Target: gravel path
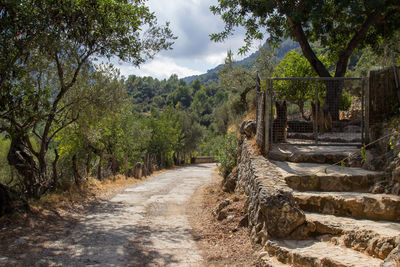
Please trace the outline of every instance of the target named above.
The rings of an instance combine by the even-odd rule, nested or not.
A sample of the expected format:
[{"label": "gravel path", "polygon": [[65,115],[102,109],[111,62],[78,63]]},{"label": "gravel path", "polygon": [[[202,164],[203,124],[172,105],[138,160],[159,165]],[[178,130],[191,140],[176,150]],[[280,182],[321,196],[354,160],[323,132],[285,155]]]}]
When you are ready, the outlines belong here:
[{"label": "gravel path", "polygon": [[42,258],[32,265],[37,266],[201,266],[203,261],[201,254],[190,233],[190,227],[185,209],[187,204],[197,187],[211,180],[211,173],[216,164],[202,164],[169,171],[160,174],[131,188],[127,188],[123,193],[117,195],[109,201],[96,207],[92,212],[82,218],[76,226],[72,229],[67,237],[57,241],[50,241],[43,245]]}]

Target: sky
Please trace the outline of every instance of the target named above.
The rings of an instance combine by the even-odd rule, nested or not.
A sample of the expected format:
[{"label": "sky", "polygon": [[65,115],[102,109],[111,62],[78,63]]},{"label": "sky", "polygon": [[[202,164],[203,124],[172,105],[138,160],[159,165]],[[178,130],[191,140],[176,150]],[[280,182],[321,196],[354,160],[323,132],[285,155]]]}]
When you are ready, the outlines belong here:
[{"label": "sky", "polygon": [[[139,76],[151,76],[160,79],[168,78],[173,74],[177,74],[179,78],[206,73],[207,71],[224,62],[227,52],[230,48],[235,54],[239,48],[244,45],[244,30],[240,29],[232,36],[223,43],[217,43],[210,41],[209,34],[213,33],[217,33],[223,30],[224,24],[220,17],[211,13],[209,6],[218,4],[217,0],[149,0],[147,4],[152,12],[157,16],[158,22],[162,25],[169,21],[174,35],[178,37],[173,46],[173,50],[163,51],[156,55],[154,59],[150,60],[143,64],[138,68],[130,64],[114,61],[113,64],[120,69],[122,75],[127,76],[133,74]],[[244,57],[237,56],[234,59],[239,60]]]}]

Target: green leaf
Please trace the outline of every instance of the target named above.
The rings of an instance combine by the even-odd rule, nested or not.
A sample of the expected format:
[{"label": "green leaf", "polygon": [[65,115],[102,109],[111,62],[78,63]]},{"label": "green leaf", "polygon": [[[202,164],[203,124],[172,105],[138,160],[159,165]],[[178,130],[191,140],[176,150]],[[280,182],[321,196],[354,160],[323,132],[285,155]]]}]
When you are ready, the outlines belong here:
[{"label": "green leaf", "polygon": [[343,159],[341,162],[341,167],[343,171],[345,168],[345,163]]},{"label": "green leaf", "polygon": [[364,163],[366,159],[366,154],[365,147],[364,145],[361,149],[362,162],[360,163]]},{"label": "green leaf", "polygon": [[389,142],[389,146],[392,151],[394,149],[393,138],[390,138]]},{"label": "green leaf", "polygon": [[324,173],[327,174],[328,174],[327,169],[328,168],[324,168]]},{"label": "green leaf", "polygon": [[266,81],[262,80],[260,81],[261,91],[265,92],[266,88]]}]

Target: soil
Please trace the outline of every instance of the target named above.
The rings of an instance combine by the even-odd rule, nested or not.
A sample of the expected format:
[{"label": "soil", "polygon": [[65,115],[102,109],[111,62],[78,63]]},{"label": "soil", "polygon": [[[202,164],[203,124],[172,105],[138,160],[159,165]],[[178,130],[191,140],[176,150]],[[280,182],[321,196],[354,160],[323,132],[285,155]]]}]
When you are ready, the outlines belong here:
[{"label": "soil", "polygon": [[[197,245],[201,248],[203,257],[205,262],[205,266],[253,266],[257,265],[257,256],[255,251],[261,248],[253,247],[250,240],[248,228],[240,225],[241,220],[246,221],[244,212],[245,196],[240,194],[230,193],[223,192],[221,188],[222,177],[218,174],[217,168],[213,170],[211,182],[197,189],[191,200],[188,210],[190,215],[189,220],[193,229],[191,233],[195,238]],[[218,220],[216,215],[213,212],[219,204],[228,198],[231,204],[224,209],[229,211],[229,215],[224,220]]]}]

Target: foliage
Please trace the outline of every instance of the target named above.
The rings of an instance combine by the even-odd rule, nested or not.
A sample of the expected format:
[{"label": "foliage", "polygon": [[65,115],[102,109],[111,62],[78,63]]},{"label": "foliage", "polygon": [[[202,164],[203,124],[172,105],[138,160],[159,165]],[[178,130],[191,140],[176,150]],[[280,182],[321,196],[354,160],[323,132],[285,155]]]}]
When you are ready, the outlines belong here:
[{"label": "foliage", "polygon": [[351,76],[356,77],[367,77],[370,71],[376,70],[399,64],[400,60],[400,30],[397,30],[394,35],[393,39],[389,40],[385,40],[382,42],[377,44],[373,47],[368,47],[359,52],[356,64],[351,70]]},{"label": "foliage", "polygon": [[219,139],[216,145],[216,150],[215,155],[217,160],[219,164],[219,168],[220,172],[223,177],[227,177],[231,172],[237,163],[237,146],[238,148],[237,138],[235,133],[229,133],[223,137]]},{"label": "foliage", "polygon": [[235,62],[231,51],[228,51],[224,66],[222,68],[219,72],[219,82],[220,86],[227,89],[235,94],[240,93],[240,98],[241,104],[245,110],[248,108],[247,95],[251,90],[256,88],[256,73],[248,69],[246,69],[238,65],[235,66]]},{"label": "foliage", "polygon": [[183,138],[181,121],[178,114],[172,105],[169,105],[162,113],[158,112],[153,112],[150,117],[146,122],[147,127],[151,128],[151,133],[148,150],[150,153],[154,153],[158,155],[160,162],[168,167],[173,165],[173,152],[182,148],[182,138]]},{"label": "foliage", "polygon": [[11,179],[11,166],[8,165],[7,158],[7,153],[9,149],[10,145],[10,140],[3,137],[1,137],[0,140],[0,183],[4,184],[8,184],[8,183]]},{"label": "foliage", "polygon": [[[154,16],[141,0],[130,2],[121,0],[117,1],[71,1],[62,5],[53,1],[10,1],[1,5],[1,26],[0,31],[2,35],[0,46],[3,52],[0,62],[0,128],[2,132],[7,132],[12,139],[7,159],[10,165],[14,166],[24,179],[25,188],[28,196],[39,197],[51,187],[57,173],[54,166],[51,174],[48,164],[50,159],[48,151],[54,144],[54,138],[58,133],[77,120],[82,106],[89,99],[76,95],[71,95],[72,90],[81,86],[85,81],[79,82],[81,73],[89,74],[93,71],[89,58],[96,56],[110,57],[115,56],[122,60],[138,65],[162,49],[168,49],[172,44],[173,37],[168,27],[158,27]],[[38,149],[34,148],[31,137],[35,138],[39,145]],[[91,86],[91,80],[86,80],[86,88]],[[53,165],[56,166],[59,157],[55,156]]]},{"label": "foliage", "polygon": [[349,93],[345,91],[343,91],[341,95],[341,97],[339,103],[339,110],[346,111],[350,109],[352,103],[352,99]]},{"label": "foliage", "polygon": [[[219,0],[219,5],[210,7],[212,12],[221,16],[227,27],[220,33],[211,35],[212,40],[219,41],[226,39],[236,26],[240,25],[246,27],[246,45],[239,52],[247,52],[253,39],[263,39],[265,30],[270,34],[269,40],[275,43],[280,42],[282,37],[289,37],[299,42],[305,55],[313,66],[319,65],[321,61],[312,62],[311,58],[316,59],[315,54],[310,51],[309,42],[319,41],[323,47],[329,47],[330,57],[338,61],[345,60],[347,65],[347,59],[356,48],[372,45],[381,37],[389,39],[398,25],[399,7],[393,0],[371,1],[344,1],[339,3],[334,1],[320,1],[310,0],[298,2],[288,1],[242,1],[238,2],[234,0]],[[334,76],[343,76],[344,72],[339,74]],[[320,76],[323,74],[317,72]]]},{"label": "foliage", "polygon": [[[246,29],[245,46],[238,51],[242,53],[247,52],[254,39],[263,39],[265,31],[269,33],[269,42],[276,44],[288,37],[298,42],[304,55],[316,73],[321,77],[331,77],[328,67],[323,64],[310,44],[316,42],[326,49],[329,60],[335,63],[334,77],[344,77],[347,71],[349,61],[354,52],[368,46],[373,46],[385,40],[391,39],[400,25],[400,7],[395,0],[365,1],[319,1],[315,0],[297,1],[286,0],[282,1],[269,0],[265,1],[256,1],[246,0],[242,1],[230,0],[219,0],[218,5],[210,7],[213,13],[221,16],[225,23],[225,27],[222,32],[210,35],[213,41],[222,41],[229,37],[233,30],[237,27],[242,26]],[[325,109],[331,113],[333,120],[339,120],[339,100],[343,88],[339,81],[334,86],[328,87],[325,97]]]},{"label": "foliage", "polygon": [[[304,113],[304,107],[307,100],[315,98],[315,81],[311,80],[284,80],[282,81],[278,81],[274,83],[274,87],[279,91],[279,97],[293,103],[297,104],[303,117],[303,118],[307,119]],[[286,54],[284,59],[280,61],[276,68],[275,75],[282,78],[301,77],[314,77],[317,75],[305,57],[295,51],[291,51]],[[327,59],[323,56],[319,56],[320,60],[326,65],[328,65]]]}]

